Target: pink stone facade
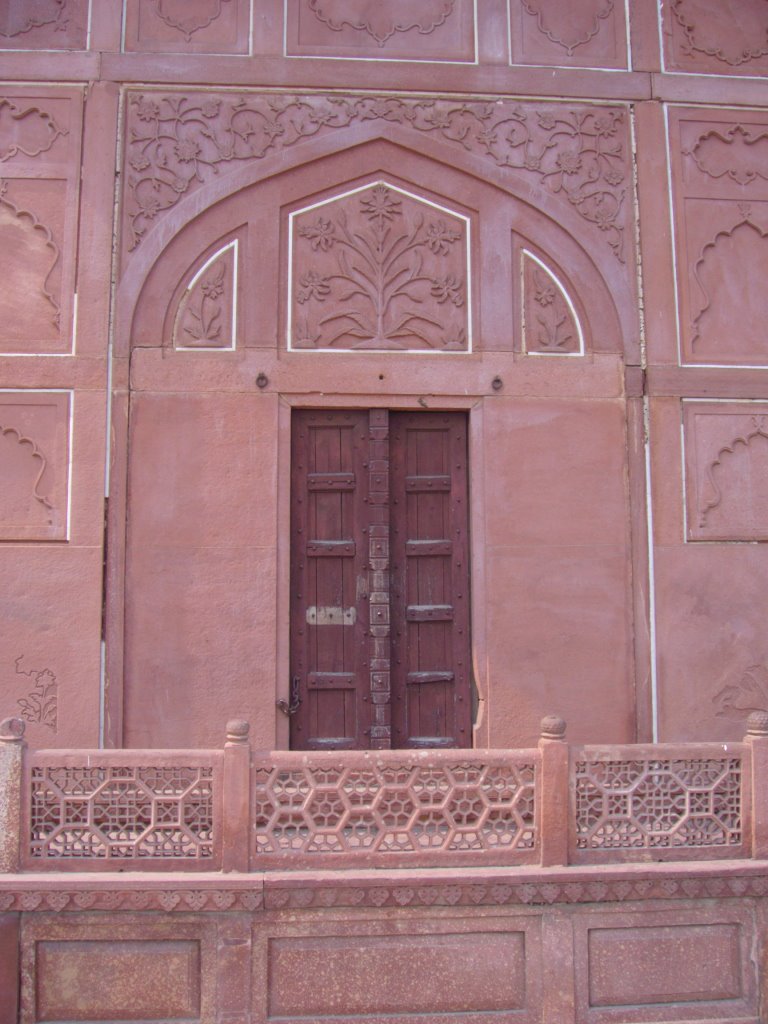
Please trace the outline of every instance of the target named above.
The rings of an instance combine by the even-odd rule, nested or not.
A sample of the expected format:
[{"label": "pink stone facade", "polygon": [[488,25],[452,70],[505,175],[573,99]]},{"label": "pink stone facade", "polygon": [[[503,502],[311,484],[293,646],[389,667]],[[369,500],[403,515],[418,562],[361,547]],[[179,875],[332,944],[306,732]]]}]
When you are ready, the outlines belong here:
[{"label": "pink stone facade", "polygon": [[[761,743],[743,745],[748,715],[768,712],[768,341],[765,336],[768,254],[768,11],[763,0],[378,0],[8,0],[0,13],[0,717],[22,720],[0,736],[0,789],[11,803],[0,873],[0,1024],[61,1020],[328,1021],[547,1021],[759,1021],[764,999],[765,817],[751,783],[765,767]],[[304,767],[288,711],[334,674],[352,686],[336,664],[294,683],[305,629],[362,652],[367,729],[356,747],[389,747],[404,630],[433,616],[458,623],[457,600],[469,606],[462,669],[405,672],[405,700],[462,675],[470,734],[461,763],[436,750],[434,807],[412,769],[380,768],[357,803],[325,764],[321,743]],[[370,413],[365,574],[304,610],[294,590],[305,541],[296,535],[295,435],[306,411]],[[375,434],[380,420],[454,414],[465,424],[466,511],[458,539],[427,540],[395,503],[396,438]],[[151,820],[146,883],[122,886],[106,877],[125,852],[118,834],[95,881],[58,884],[104,840],[80,834],[68,787],[87,750],[101,750],[118,776],[88,778],[89,827],[131,812],[130,843]],[[658,785],[683,847],[727,852],[738,829],[752,837],[727,863],[624,865],[629,839],[596,865],[578,844],[577,807],[601,837],[626,828],[654,861],[642,794]],[[577,765],[583,745],[668,765],[616,784],[641,795],[618,826]],[[468,552],[452,602],[429,581],[398,599],[396,529],[410,530],[403,550],[443,581],[442,558]],[[332,880],[314,876],[308,834],[342,854]],[[567,720],[569,749],[540,740],[543,716]],[[379,886],[366,873],[385,838],[397,856]],[[188,790],[198,800],[177,836],[161,816],[178,814]],[[49,829],[57,806],[70,852],[61,856]],[[55,851],[43,881],[28,840]],[[330,490],[352,487],[328,455]],[[738,751],[739,767],[713,768],[724,747]],[[113,985],[86,995],[86,978],[104,972]],[[499,845],[495,821],[516,822],[513,840]],[[504,782],[489,765],[505,755],[516,771]],[[421,473],[439,491],[451,467]],[[336,743],[343,779],[357,762]],[[344,972],[369,981],[338,994]],[[678,785],[706,810],[676,804]],[[570,988],[552,984],[558,965],[574,979]],[[219,747],[232,719],[247,728]],[[418,872],[444,870],[435,891]],[[328,567],[335,540],[317,546]],[[291,784],[268,776],[281,764]]]}]

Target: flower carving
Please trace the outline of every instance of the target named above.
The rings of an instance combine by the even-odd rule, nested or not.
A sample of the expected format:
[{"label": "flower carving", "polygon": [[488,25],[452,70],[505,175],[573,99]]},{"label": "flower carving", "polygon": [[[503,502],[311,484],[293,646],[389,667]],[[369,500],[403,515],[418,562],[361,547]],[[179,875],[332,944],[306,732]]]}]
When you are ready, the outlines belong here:
[{"label": "flower carving", "polygon": [[346,348],[466,348],[466,314],[457,312],[465,303],[466,250],[461,219],[446,215],[433,220],[434,207],[383,182],[329,201],[321,213],[306,221],[301,213],[294,215],[295,246],[292,344],[297,347]]},{"label": "flower carving", "polygon": [[[164,93],[147,95],[133,94],[129,98],[125,186],[127,191],[128,251],[135,248],[159,214],[175,205],[180,198],[243,162],[259,160],[315,137],[371,121],[395,125],[488,160],[498,168],[527,175],[571,207],[585,221],[603,233],[619,261],[623,262],[627,213],[624,202],[628,172],[628,140],[623,109],[613,106],[567,106],[561,103],[525,104],[516,101],[434,100],[393,97],[285,96],[251,93],[213,97],[207,94]],[[396,219],[397,196],[370,195],[366,212],[369,219],[391,223]]]}]

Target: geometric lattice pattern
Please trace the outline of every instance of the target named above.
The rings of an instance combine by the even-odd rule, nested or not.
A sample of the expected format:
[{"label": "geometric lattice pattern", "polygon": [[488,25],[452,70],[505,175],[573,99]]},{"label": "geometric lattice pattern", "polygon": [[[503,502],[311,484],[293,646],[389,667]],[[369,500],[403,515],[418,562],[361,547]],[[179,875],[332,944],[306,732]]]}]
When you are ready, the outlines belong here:
[{"label": "geometric lattice pattern", "polygon": [[419,853],[494,854],[535,850],[534,800],[537,759],[533,751],[502,755],[476,751],[471,760],[457,759],[454,752],[430,751],[427,756],[397,751],[377,753],[375,759],[319,753],[288,756],[291,760],[254,766],[253,788],[256,857],[273,854],[308,855],[312,862],[319,853],[335,856],[347,854],[399,855],[409,862]]},{"label": "geometric lattice pattern", "polygon": [[575,765],[576,822],[576,846],[578,850],[625,850],[674,848],[737,847],[742,844],[742,815],[741,800],[742,764],[740,758],[702,758],[692,759],[580,760]]},{"label": "geometric lattice pattern", "polygon": [[155,767],[82,764],[78,766],[34,766],[31,771],[30,856],[34,858],[121,860],[155,858],[159,859],[208,860],[213,857],[213,769],[209,767],[163,766]]}]

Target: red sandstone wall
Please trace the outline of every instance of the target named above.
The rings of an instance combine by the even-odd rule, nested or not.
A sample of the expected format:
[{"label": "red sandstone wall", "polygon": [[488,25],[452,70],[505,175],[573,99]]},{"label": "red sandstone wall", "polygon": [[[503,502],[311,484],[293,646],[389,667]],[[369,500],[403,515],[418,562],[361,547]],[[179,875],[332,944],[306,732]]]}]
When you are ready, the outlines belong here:
[{"label": "red sandstone wall", "polygon": [[[27,718],[30,743],[41,746],[213,744],[229,716],[248,718],[256,746],[286,745],[288,730],[273,703],[288,690],[289,443],[290,407],[460,408],[469,411],[473,654],[478,696],[476,743],[500,746],[532,743],[543,712],[562,712],[574,741],[737,738],[748,709],[768,706],[765,581],[767,414],[764,278],[767,230],[764,5],[744,0],[734,20],[706,0],[676,0],[658,14],[653,4],[552,4],[537,0],[425,3],[416,15],[395,0],[351,17],[353,5],[235,0],[156,3],[110,0],[10,5],[0,21],[0,265],[6,285],[0,303],[0,559],[2,563],[1,706]],[[414,221],[425,210],[462,238],[462,258],[423,247],[435,285],[423,307],[442,332],[355,352],[349,336],[332,353],[319,325],[323,293],[301,296],[333,266],[318,223],[363,218],[358,199],[378,182],[395,191]],[[109,465],[109,545],[103,574],[105,463]],[[103,579],[106,583],[105,648],[101,645]],[[645,403],[650,491],[646,494]]]}]

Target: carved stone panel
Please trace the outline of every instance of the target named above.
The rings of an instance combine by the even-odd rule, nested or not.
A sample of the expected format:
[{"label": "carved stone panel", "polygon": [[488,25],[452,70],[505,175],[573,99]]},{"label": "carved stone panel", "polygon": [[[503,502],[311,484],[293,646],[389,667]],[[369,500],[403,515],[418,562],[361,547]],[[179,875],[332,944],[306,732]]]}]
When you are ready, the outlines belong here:
[{"label": "carved stone panel", "polygon": [[288,348],[465,351],[471,350],[470,312],[471,308],[469,261],[470,219],[384,181],[379,181],[290,214],[291,279]]},{"label": "carved stone panel", "polygon": [[582,244],[613,253],[620,265],[627,262],[627,238],[631,219],[628,117],[622,106],[549,103],[524,103],[514,100],[421,100],[396,96],[276,95],[255,92],[127,93],[122,249],[124,261],[182,200],[211,183],[238,172],[245,165],[275,157],[300,145],[338,134],[340,143],[377,129],[385,137],[392,131],[409,133],[417,150],[428,139],[459,157],[476,156],[487,168],[540,191],[545,200],[559,204],[568,217],[577,216],[584,228]]},{"label": "carved stone panel", "polygon": [[170,335],[174,349],[232,350],[236,347],[238,332],[239,253],[240,241],[236,238],[215,247],[214,251],[198,259],[182,283],[181,290],[172,303],[166,333]]},{"label": "carved stone panel", "polygon": [[0,391],[0,478],[3,482],[0,492],[0,540],[61,540],[67,537],[68,511],[70,428],[70,392],[57,392]]},{"label": "carved stone panel", "polygon": [[86,46],[89,0],[6,0],[0,7],[0,49],[82,49]]},{"label": "carved stone panel", "polygon": [[125,51],[149,52],[221,53],[248,53],[250,48],[249,32],[250,18],[250,6],[248,0],[135,0],[126,7]]},{"label": "carved stone panel", "polygon": [[576,0],[567,4],[559,0],[509,0],[511,55],[512,63],[577,67],[627,68],[627,31],[625,5],[617,0]]},{"label": "carved stone panel", "polygon": [[768,304],[764,283],[768,266],[768,117],[757,111],[732,112],[673,107],[669,115],[678,282],[681,353],[683,362],[723,365],[768,365],[768,345],[763,328]]},{"label": "carved stone panel", "polygon": [[324,56],[378,59],[449,61],[471,61],[475,60],[474,9],[476,0],[422,0],[417,5],[410,0],[378,0],[377,4],[365,0],[288,0],[286,12],[286,54],[296,56]]},{"label": "carved stone panel", "polygon": [[683,419],[686,465],[686,506],[687,536],[689,540],[746,541],[768,540],[768,404],[753,402],[685,402]]},{"label": "carved stone panel", "polygon": [[63,353],[72,349],[73,305],[78,200],[77,187],[80,153],[81,92],[71,89],[51,90],[47,95],[8,87],[0,92],[0,281],[0,353]]},{"label": "carved stone panel", "polygon": [[578,356],[584,354],[584,334],[574,304],[563,283],[543,259],[532,252],[523,249],[521,253],[522,301],[522,318],[521,333],[523,350],[529,354]]},{"label": "carved stone panel", "polygon": [[671,0],[663,5],[665,65],[670,70],[727,75],[764,75],[768,70],[768,5],[761,1],[732,3],[721,0]]}]

